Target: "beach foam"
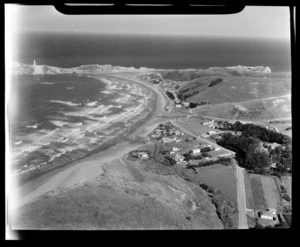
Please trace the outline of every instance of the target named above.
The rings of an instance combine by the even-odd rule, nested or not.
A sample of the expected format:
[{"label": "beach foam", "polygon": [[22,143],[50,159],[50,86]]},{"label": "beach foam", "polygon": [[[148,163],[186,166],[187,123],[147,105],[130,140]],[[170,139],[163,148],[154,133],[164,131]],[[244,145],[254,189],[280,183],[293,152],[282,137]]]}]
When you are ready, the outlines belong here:
[{"label": "beach foam", "polygon": [[52,103],[57,103],[70,106],[77,106],[82,104],[80,103],[75,103],[68,101],[53,100],[48,101]]}]

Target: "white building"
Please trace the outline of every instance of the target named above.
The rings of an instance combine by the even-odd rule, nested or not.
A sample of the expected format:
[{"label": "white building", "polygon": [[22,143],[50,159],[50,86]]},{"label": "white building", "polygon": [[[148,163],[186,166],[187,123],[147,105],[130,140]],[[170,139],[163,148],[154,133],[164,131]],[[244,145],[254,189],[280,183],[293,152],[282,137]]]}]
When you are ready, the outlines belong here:
[{"label": "white building", "polygon": [[264,214],[263,214],[262,213],[261,218],[271,220],[274,218],[270,215]]},{"label": "white building", "polygon": [[181,108],[182,107],[181,104],[177,104],[175,105],[177,108]]},{"label": "white building", "polygon": [[180,148],[176,147],[172,147],[172,151],[176,152],[180,151]]},{"label": "white building", "polygon": [[198,149],[196,149],[192,150],[193,155],[194,154],[198,154],[202,152],[201,151],[199,147]]},{"label": "white building", "polygon": [[180,135],[182,133],[180,131],[176,130],[175,133],[175,135]]},{"label": "white building", "polygon": [[216,134],[216,131],[208,131],[207,134],[211,135]]},{"label": "white building", "polygon": [[217,151],[221,150],[221,148],[219,147],[215,147],[214,150]]},{"label": "white building", "polygon": [[184,156],[177,154],[176,154],[174,158],[176,162],[180,162],[184,161]]},{"label": "white building", "polygon": [[162,142],[165,143],[170,143],[171,141],[171,139],[166,137],[164,137],[163,139],[162,137]]},{"label": "white building", "polygon": [[221,154],[217,156],[218,158],[223,157],[227,157],[233,155],[230,153],[224,153],[226,154]]}]

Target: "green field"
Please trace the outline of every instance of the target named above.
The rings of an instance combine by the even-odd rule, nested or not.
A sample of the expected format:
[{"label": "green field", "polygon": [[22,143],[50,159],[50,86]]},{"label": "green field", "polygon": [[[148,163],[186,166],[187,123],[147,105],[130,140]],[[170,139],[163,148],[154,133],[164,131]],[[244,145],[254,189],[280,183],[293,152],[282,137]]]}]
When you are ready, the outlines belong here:
[{"label": "green field", "polygon": [[207,87],[206,90],[202,90],[199,94],[190,97],[188,101],[207,101],[213,104],[219,103],[230,102],[241,102],[249,100],[271,97],[280,96],[291,93],[291,80],[288,78],[265,78],[243,77],[224,77],[222,82],[212,87]]},{"label": "green field", "polygon": [[291,117],[291,99],[288,97],[282,97],[280,98],[275,98],[263,100],[254,100],[237,103],[225,103],[214,105],[207,105],[192,111],[196,113],[206,116],[228,119],[237,120],[265,120],[281,118],[287,118]]},{"label": "green field", "polygon": [[214,188],[219,189],[221,190],[221,194],[227,199],[231,201],[236,203],[236,197],[237,195],[236,186],[235,169],[231,167],[220,165],[211,165],[213,166],[201,167],[199,169],[198,175],[200,178],[202,182]]},{"label": "green field", "polygon": [[267,205],[266,205],[265,201],[264,194],[260,178],[260,176],[258,175],[251,174],[250,176],[252,189],[254,198],[254,206],[255,210],[265,210]]},{"label": "green field", "polygon": [[201,120],[193,118],[189,118],[183,121],[176,121],[177,124],[183,127],[196,135],[200,135],[205,133],[209,131],[214,131],[214,129],[210,128],[207,126],[200,124]]},{"label": "green field", "polygon": [[244,177],[246,197],[246,206],[249,210],[250,209],[254,210],[254,198],[252,189],[251,180],[249,175],[245,169],[244,171]]},{"label": "green field", "polygon": [[280,195],[278,189],[279,189],[276,184],[273,177],[269,176],[260,176],[262,186],[264,193],[265,198],[268,208],[272,208],[277,209],[277,212],[280,208],[280,202],[281,200]]}]

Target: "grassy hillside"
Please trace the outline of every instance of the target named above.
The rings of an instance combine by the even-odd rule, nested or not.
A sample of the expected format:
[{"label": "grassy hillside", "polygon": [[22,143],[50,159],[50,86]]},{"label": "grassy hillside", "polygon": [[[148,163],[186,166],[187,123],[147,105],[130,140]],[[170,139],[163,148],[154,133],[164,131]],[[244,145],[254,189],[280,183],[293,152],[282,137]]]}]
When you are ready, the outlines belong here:
[{"label": "grassy hillside", "polygon": [[148,163],[131,162],[125,159],[126,165],[119,161],[115,161],[105,165],[104,173],[95,181],[67,191],[62,192],[56,195],[49,194],[44,196],[36,201],[23,207],[22,212],[15,220],[12,224],[24,229],[141,229],[222,229],[223,226],[217,215],[215,206],[211,202],[205,191],[195,184],[186,181],[177,175],[170,168],[154,162]]},{"label": "grassy hillside", "polygon": [[221,118],[237,120],[264,120],[282,118],[287,118],[291,117],[291,99],[288,97],[284,97],[280,98],[275,98],[264,100],[255,100],[247,101],[236,103],[224,103],[215,105],[211,105],[203,106],[194,112],[202,115]]},{"label": "grassy hillside", "polygon": [[[199,93],[188,98],[187,101],[194,101],[198,102],[202,101],[206,101],[213,104],[215,103],[234,102],[240,102],[248,100],[258,99],[272,97],[276,96],[280,96],[291,93],[291,84],[290,79],[264,78],[242,77],[225,77],[222,82],[211,87],[207,86],[199,85]],[[198,89],[192,86],[191,92]],[[213,77],[214,80],[217,77]]]},{"label": "grassy hillside", "polygon": [[265,73],[260,71],[246,70],[235,69],[223,67],[213,67],[215,68],[203,69],[198,69],[176,70],[163,70],[159,71],[162,77],[167,80],[180,81],[188,81],[203,77],[212,76],[218,76],[222,77],[233,76],[251,77],[280,78],[291,78],[291,73],[289,72],[277,72]]}]

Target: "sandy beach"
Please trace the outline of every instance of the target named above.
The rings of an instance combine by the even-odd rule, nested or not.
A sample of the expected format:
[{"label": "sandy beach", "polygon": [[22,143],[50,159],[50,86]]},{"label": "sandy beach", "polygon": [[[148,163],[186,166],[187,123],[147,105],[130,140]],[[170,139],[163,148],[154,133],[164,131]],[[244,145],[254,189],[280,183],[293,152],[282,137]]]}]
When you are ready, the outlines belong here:
[{"label": "sandy beach", "polygon": [[144,145],[139,141],[138,143],[135,139],[140,138],[144,139],[159,123],[167,121],[166,118],[160,118],[164,112],[164,107],[169,103],[163,94],[156,88],[146,84],[146,82],[138,81],[136,77],[127,74],[125,78],[118,74],[117,78],[125,79],[132,82],[141,84],[154,92],[156,96],[156,106],[149,119],[128,135],[125,139],[108,149],[74,162],[64,167],[53,170],[27,182],[18,188],[15,189],[16,192],[10,197],[12,202],[12,209],[15,209],[33,201],[42,195],[46,193],[56,194],[67,189],[70,189],[83,184],[88,181],[92,181],[96,178],[101,175],[103,164],[108,163],[114,160],[122,158],[127,153],[138,148],[139,146]]}]

